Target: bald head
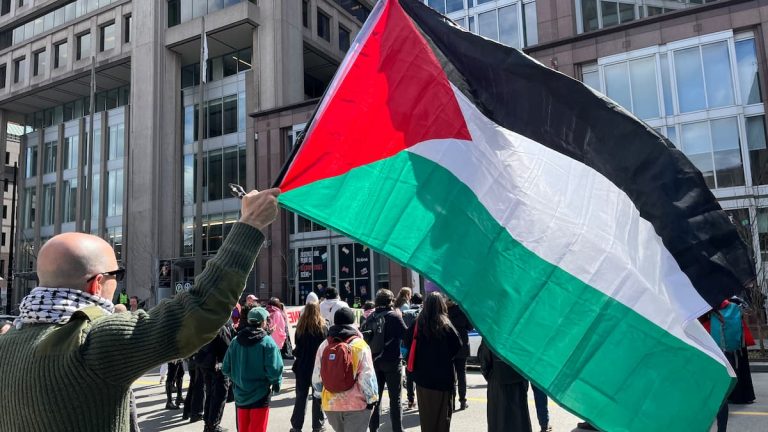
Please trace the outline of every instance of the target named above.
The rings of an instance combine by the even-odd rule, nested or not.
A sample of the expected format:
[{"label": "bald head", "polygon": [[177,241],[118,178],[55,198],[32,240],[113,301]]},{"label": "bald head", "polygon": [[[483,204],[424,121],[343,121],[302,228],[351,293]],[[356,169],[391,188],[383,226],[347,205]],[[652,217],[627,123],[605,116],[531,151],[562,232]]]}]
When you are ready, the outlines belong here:
[{"label": "bald head", "polygon": [[[64,233],[51,238],[40,250],[37,263],[37,272],[41,286],[53,288],[72,288],[86,291],[87,279],[99,273],[111,271],[117,269],[117,262],[112,248],[107,242],[100,238],[92,235],[80,233]],[[102,296],[111,299],[112,293],[104,292]]]}]

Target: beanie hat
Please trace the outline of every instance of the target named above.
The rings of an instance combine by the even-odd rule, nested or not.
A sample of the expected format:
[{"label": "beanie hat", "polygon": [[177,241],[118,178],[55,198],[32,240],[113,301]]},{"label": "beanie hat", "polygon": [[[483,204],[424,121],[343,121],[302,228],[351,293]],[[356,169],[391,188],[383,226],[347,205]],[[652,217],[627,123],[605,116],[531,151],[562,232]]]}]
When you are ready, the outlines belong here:
[{"label": "beanie hat", "polygon": [[350,325],[355,322],[355,318],[354,313],[351,309],[347,307],[343,307],[335,312],[334,317],[334,325]]},{"label": "beanie hat", "polygon": [[269,315],[265,308],[260,307],[256,307],[249,311],[247,319],[249,324],[259,325],[265,321]]}]

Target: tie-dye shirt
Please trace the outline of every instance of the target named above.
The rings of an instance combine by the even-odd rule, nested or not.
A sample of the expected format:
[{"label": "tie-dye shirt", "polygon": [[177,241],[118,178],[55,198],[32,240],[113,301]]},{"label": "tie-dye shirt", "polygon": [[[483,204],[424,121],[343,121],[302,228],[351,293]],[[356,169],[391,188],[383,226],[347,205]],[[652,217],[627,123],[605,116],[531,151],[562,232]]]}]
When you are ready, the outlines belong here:
[{"label": "tie-dye shirt", "polygon": [[367,405],[378,401],[378,387],[371,352],[369,347],[362,337],[357,337],[350,343],[353,360],[353,372],[356,377],[356,382],[354,386],[345,392],[333,393],[323,388],[320,370],[322,354],[328,344],[328,340],[323,341],[317,351],[312,377],[313,388],[316,394],[322,392],[322,411],[358,411],[366,409]]}]

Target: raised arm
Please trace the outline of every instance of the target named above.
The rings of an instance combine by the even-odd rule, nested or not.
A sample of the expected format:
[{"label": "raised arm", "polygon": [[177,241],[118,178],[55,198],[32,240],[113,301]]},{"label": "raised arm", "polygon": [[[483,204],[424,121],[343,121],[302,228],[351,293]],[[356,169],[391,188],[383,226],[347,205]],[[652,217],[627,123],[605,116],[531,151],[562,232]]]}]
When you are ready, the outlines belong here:
[{"label": "raised arm", "polygon": [[228,319],[232,309],[239,298],[264,239],[261,230],[274,220],[277,210],[276,203],[277,189],[260,192],[251,192],[243,198],[242,217],[229,234],[215,257],[207,263],[204,271],[196,278],[194,288],[162,302],[148,312],[141,311],[131,314],[117,314],[95,320],[81,349],[81,354],[86,365],[105,380],[117,383],[131,382],[156,365],[173,359],[187,357],[213,338]]}]

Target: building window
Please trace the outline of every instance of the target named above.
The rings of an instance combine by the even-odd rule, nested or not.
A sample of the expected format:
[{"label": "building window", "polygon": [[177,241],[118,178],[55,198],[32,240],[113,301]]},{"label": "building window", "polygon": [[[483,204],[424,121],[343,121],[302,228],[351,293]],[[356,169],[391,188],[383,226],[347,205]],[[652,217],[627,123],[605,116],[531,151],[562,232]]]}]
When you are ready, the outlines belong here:
[{"label": "building window", "polygon": [[349,51],[350,43],[350,31],[343,27],[344,26],[339,26],[338,30],[339,34],[339,50],[343,52]]},{"label": "building window", "polygon": [[45,70],[47,66],[47,53],[44,49],[34,53],[33,56],[33,76],[37,76],[41,74]]},{"label": "building window", "polygon": [[713,189],[768,184],[768,151],[766,147],[765,112],[761,97],[754,36],[750,33],[734,36],[729,33],[709,36],[704,44],[698,39],[676,42],[671,46],[659,46],[653,50],[645,49],[600,59],[597,64],[582,66],[582,82],[602,92],[672,141],[702,173],[708,186]]},{"label": "building window", "polygon": [[222,102],[219,98],[218,100],[213,100],[208,102],[207,112],[208,130],[207,138],[217,137],[222,135]]},{"label": "building window", "polygon": [[5,15],[11,12],[10,11],[11,0],[2,0],[2,3],[0,3],[0,15]]},{"label": "building window", "polygon": [[63,187],[62,194],[62,223],[74,222],[76,216],[77,186],[78,184],[77,179],[64,180],[61,187]]},{"label": "building window", "polygon": [[24,81],[26,74],[26,58],[22,57],[14,60],[14,78],[13,82],[18,83]]},{"label": "building window", "polygon": [[309,17],[310,7],[309,0],[302,0],[302,23],[305,28],[309,28]]},{"label": "building window", "polygon": [[576,0],[577,33],[587,32],[630,22],[639,19],[649,17],[682,9],[698,6],[709,1],[697,0],[680,0],[673,2],[664,2],[632,0]]},{"label": "building window", "polygon": [[7,67],[5,64],[1,64],[3,65],[0,65],[0,89],[2,89],[6,87],[6,75]]},{"label": "building window", "polygon": [[77,168],[78,164],[78,137],[76,134],[75,136],[65,137],[64,141],[62,168],[64,170]]},{"label": "building window", "polygon": [[0,274],[6,275],[5,274],[5,260],[0,260]]},{"label": "building window", "polygon": [[516,48],[538,44],[536,5],[535,1],[522,1],[500,0],[493,2],[486,0],[468,0],[466,7],[463,0],[429,0],[425,2],[437,10],[446,14],[458,24],[472,32],[482,36]]},{"label": "building window", "polygon": [[168,27],[172,27],[181,23],[181,9],[180,0],[169,0],[167,4],[168,23]]},{"label": "building window", "polygon": [[2,215],[3,219],[6,219],[7,217],[7,205],[3,205]]},{"label": "building window", "polygon": [[130,43],[131,39],[131,31],[132,15],[125,15],[123,21],[123,43]]},{"label": "building window", "polygon": [[56,184],[43,184],[42,207],[42,214],[41,225],[44,226],[52,225],[54,223],[55,213],[55,208]]},{"label": "building window", "polygon": [[91,56],[91,34],[88,32],[77,36],[77,47],[76,60],[80,60],[87,57]]},{"label": "building window", "polygon": [[37,165],[38,153],[38,149],[35,145],[35,147],[28,147],[26,157],[26,174],[25,172],[27,178],[33,177],[37,175]]},{"label": "building window", "polygon": [[116,257],[117,261],[122,261],[122,245],[123,241],[122,237],[122,229],[121,225],[116,227],[110,227],[106,228],[106,238],[107,242],[111,245]]},{"label": "building window", "polygon": [[115,46],[115,26],[114,22],[105,25],[100,28],[100,52],[101,52],[113,49]]},{"label": "building window", "polygon": [[19,8],[24,6],[24,0],[18,0],[18,6]]},{"label": "building window", "polygon": [[116,160],[124,157],[124,124],[113,125],[108,127],[108,143],[107,141],[108,160]]},{"label": "building window", "polygon": [[124,174],[122,169],[111,171],[107,172],[107,215],[109,217],[122,215],[123,211],[123,190],[124,180],[123,176]]},{"label": "building window", "polygon": [[23,212],[24,218],[23,225],[24,229],[33,228],[35,223],[36,207],[37,203],[36,198],[36,187],[30,187],[25,189],[24,198],[24,208]]},{"label": "building window", "polygon": [[0,241],[2,246],[5,246],[6,244],[6,232],[3,231],[1,237],[1,241]]},{"label": "building window", "polygon": [[68,44],[65,40],[54,45],[54,68],[58,68],[63,66],[67,63],[68,53]]},{"label": "building window", "polygon": [[[5,163],[6,165],[10,164],[10,152],[5,151]],[[6,190],[7,192],[7,187]],[[7,183],[7,180],[6,181]]]},{"label": "building window", "polygon": [[318,36],[319,36],[327,41],[330,41],[330,17],[323,12],[319,8],[317,11],[317,32]]},{"label": "building window", "polygon": [[57,143],[58,142],[54,141],[44,143],[44,148],[43,173],[46,174],[51,173],[56,171],[57,151]]}]

